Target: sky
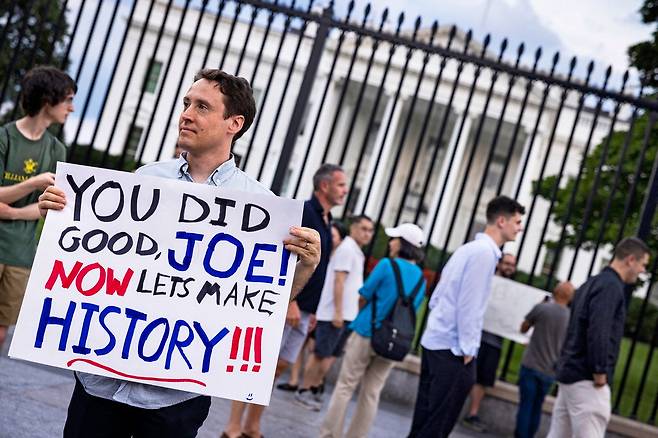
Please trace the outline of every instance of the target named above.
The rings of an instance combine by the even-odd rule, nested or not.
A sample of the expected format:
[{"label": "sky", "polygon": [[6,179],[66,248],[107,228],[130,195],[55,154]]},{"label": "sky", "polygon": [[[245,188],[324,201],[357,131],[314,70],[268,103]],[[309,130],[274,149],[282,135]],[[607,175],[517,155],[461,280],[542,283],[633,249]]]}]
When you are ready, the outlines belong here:
[{"label": "sky", "polygon": [[[638,11],[643,0],[380,0],[370,0],[373,8],[371,15],[379,20],[384,9],[390,8],[388,28],[392,29],[400,13],[405,12],[404,28],[411,28],[417,16],[421,17],[423,25],[429,27],[435,19],[442,25],[456,25],[465,31],[472,28],[476,40],[482,40],[488,32],[492,36],[491,48],[496,52],[503,38],[508,38],[508,58],[513,57],[520,42],[527,44],[523,64],[530,66],[535,49],[541,46],[543,51],[540,67],[548,71],[550,60],[557,50],[561,55],[558,71],[566,74],[571,57],[577,57],[576,77],[584,78],[587,64],[591,61],[595,62],[592,84],[598,85],[602,83],[604,71],[609,65],[613,65],[613,75],[610,84],[613,89],[618,89],[623,73],[628,67],[627,49],[630,45],[650,38],[655,26],[642,24]],[[114,9],[115,1],[119,3],[117,17],[108,41],[105,59],[101,62],[94,92],[90,98],[80,139],[82,144],[93,130],[103,98],[104,87],[98,85],[108,83],[110,74],[123,31],[125,21],[120,18],[128,15],[133,0],[103,0],[95,31],[90,33],[92,20],[99,0],[70,0],[68,19],[72,26],[81,3],[85,5],[78,35],[91,35],[91,47],[101,47]],[[75,102],[77,111],[67,125],[67,141],[73,140],[84,107],[99,51],[91,50],[78,77],[79,90]],[[87,38],[77,38],[71,52],[72,63],[70,73],[77,74]],[[345,17],[349,0],[335,0],[335,17]],[[361,19],[366,0],[357,0],[353,19]],[[631,71],[631,91],[636,91],[637,75]],[[297,0],[298,7],[306,8],[309,0]],[[316,5],[327,5],[330,0],[314,0]],[[210,7],[214,11],[219,0],[211,0]],[[231,2],[225,13],[232,14]],[[279,0],[281,4],[289,4],[291,0]],[[246,7],[243,13],[248,16],[251,10]],[[192,0],[193,6],[201,0]]]}]

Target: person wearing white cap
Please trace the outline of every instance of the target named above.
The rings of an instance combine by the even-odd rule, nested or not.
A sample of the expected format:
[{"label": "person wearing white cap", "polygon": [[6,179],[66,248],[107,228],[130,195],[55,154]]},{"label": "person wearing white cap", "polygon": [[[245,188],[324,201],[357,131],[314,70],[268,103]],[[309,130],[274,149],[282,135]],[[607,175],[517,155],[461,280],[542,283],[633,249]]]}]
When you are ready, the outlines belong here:
[{"label": "person wearing white cap", "polygon": [[518,233],[522,231],[521,219],[526,209],[515,200],[505,196],[498,196],[488,203],[486,213],[487,224],[483,233],[478,233],[474,240],[459,247],[442,270],[440,281],[430,299],[428,306],[430,310],[425,331],[421,339],[422,353],[419,389],[409,438],[430,438],[448,437],[454,426],[465,400],[475,381],[476,370],[473,360],[477,355],[480,344],[484,314],[491,289],[491,283],[504,243],[515,240]]},{"label": "person wearing white cap", "polygon": [[[373,306],[373,300],[376,296],[375,316],[375,326],[379,327],[384,319],[391,313],[398,298],[398,293],[393,264],[398,266],[405,296],[410,297],[415,293],[413,303],[416,311],[424,299],[425,284],[422,271],[417,264],[423,257],[424,232],[415,224],[405,223],[393,228],[386,228],[385,232],[390,238],[388,245],[390,258],[384,258],[376,266],[370,274],[359,292],[363,306],[349,327],[353,332],[348,339],[340,372],[328,409],[320,430],[320,436],[324,438],[355,437],[366,437],[376,414],[380,393],[395,362],[377,355],[371,346]],[[359,382],[361,385],[356,408],[347,433],[343,435],[346,409]]]}]

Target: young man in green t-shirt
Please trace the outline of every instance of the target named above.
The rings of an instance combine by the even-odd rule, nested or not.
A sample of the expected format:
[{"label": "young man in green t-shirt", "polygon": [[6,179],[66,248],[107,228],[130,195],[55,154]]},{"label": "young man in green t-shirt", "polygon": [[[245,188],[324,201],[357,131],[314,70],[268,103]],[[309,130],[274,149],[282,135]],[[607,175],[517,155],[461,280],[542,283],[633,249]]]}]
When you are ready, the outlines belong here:
[{"label": "young man in green t-shirt", "polygon": [[0,338],[0,347],[4,342],[8,327],[16,322],[36,249],[36,227],[40,214],[36,203],[39,193],[54,182],[54,173],[57,161],[64,161],[66,157],[66,147],[46,129],[53,124],[63,124],[73,109],[73,97],[77,89],[75,82],[65,73],[53,67],[44,66],[31,69],[22,80],[20,103],[26,116],[0,127]]}]

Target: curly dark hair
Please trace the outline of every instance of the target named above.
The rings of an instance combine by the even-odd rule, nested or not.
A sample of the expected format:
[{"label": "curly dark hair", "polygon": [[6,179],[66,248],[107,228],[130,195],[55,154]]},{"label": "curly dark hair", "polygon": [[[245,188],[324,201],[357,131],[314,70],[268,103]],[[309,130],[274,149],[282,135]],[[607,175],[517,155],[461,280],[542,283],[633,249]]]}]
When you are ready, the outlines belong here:
[{"label": "curly dark hair", "polygon": [[21,87],[21,91],[20,104],[25,113],[29,116],[36,116],[47,103],[53,106],[58,104],[64,101],[68,94],[77,92],[77,85],[69,75],[62,71],[52,66],[37,66],[28,71],[22,80]]},{"label": "curly dark hair", "polygon": [[244,123],[241,130],[234,135],[233,142],[240,138],[249,128],[253,122],[256,114],[256,105],[251,86],[247,80],[241,77],[236,77],[218,69],[202,69],[196,73],[194,80],[195,82],[201,79],[205,79],[209,81],[216,82],[220,91],[224,96],[223,102],[225,107],[224,119],[236,115],[242,115],[244,118]]}]

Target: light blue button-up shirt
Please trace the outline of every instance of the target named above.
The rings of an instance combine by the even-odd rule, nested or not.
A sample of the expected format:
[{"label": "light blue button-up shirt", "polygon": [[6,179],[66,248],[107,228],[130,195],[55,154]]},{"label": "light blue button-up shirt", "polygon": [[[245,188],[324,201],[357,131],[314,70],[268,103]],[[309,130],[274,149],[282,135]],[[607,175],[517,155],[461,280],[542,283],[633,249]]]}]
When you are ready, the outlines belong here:
[{"label": "light blue button-up shirt", "polygon": [[[198,394],[145,384],[120,380],[113,378],[77,372],[77,376],[87,393],[99,397],[146,409],[156,409],[173,405],[198,396]],[[233,157],[222,164],[210,175],[205,184],[252,193],[271,193],[268,189],[236,167]],[[136,174],[154,176],[183,181],[194,182],[188,171],[189,166],[184,153],[180,158],[148,164],[138,169]]]},{"label": "light blue button-up shirt", "polygon": [[457,249],[443,269],[440,280],[429,301],[430,312],[426,329],[421,339],[421,346],[431,350],[443,350],[448,349],[456,356],[477,356],[479,348],[484,315],[491,289],[491,284],[497,263],[503,253],[491,237],[483,233],[478,233],[474,240]]}]

